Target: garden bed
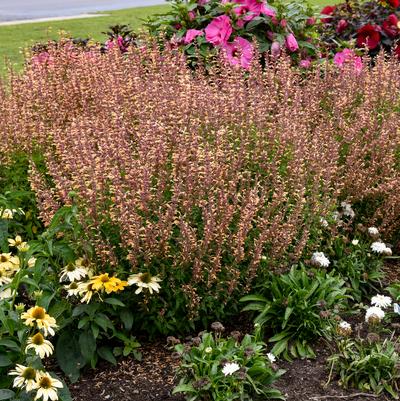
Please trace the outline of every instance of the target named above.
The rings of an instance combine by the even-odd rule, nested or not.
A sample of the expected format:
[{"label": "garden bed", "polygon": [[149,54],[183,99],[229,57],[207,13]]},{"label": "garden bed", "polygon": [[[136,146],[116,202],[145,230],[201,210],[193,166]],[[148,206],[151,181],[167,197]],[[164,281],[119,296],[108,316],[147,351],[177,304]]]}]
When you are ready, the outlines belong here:
[{"label": "garden bed", "polygon": [[[127,358],[120,360],[117,366],[103,364],[96,370],[87,372],[78,382],[70,386],[71,393],[74,401],[87,401],[91,400],[106,401],[183,401],[185,397],[178,395],[171,395],[172,390],[175,383],[174,370],[178,365],[178,361],[171,356],[171,352],[161,343],[154,343],[143,346],[143,360],[140,362],[132,358]],[[342,389],[335,380],[325,387],[328,377],[328,373],[326,359],[329,355],[329,350],[325,343],[321,342],[316,350],[317,358],[313,360],[295,360],[291,362],[279,361],[278,366],[287,371],[275,385],[286,397],[286,401],[311,401],[348,399],[354,401],[363,401],[370,399],[385,401],[391,399],[383,395],[378,396],[368,393],[361,395],[359,391]]]}]

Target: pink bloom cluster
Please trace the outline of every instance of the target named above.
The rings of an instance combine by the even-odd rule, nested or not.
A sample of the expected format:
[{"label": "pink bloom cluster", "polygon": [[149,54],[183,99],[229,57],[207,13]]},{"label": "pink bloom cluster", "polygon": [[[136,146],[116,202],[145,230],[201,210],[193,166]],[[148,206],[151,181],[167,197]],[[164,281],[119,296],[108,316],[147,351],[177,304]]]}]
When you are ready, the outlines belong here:
[{"label": "pink bloom cluster", "polygon": [[341,68],[343,68],[345,64],[352,64],[355,72],[360,73],[363,67],[362,57],[356,56],[356,55],[353,50],[347,48],[340,52],[337,52],[334,57],[334,64]]}]

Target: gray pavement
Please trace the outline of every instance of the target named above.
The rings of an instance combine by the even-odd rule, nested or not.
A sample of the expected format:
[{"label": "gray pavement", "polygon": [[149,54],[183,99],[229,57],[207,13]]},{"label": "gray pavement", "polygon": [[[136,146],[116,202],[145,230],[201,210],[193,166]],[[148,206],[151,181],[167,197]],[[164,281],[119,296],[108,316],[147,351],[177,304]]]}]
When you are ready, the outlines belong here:
[{"label": "gray pavement", "polygon": [[47,18],[67,16],[73,16],[86,13],[113,10],[134,7],[147,6],[165,3],[165,0],[0,0],[0,21],[10,21],[30,19]]}]

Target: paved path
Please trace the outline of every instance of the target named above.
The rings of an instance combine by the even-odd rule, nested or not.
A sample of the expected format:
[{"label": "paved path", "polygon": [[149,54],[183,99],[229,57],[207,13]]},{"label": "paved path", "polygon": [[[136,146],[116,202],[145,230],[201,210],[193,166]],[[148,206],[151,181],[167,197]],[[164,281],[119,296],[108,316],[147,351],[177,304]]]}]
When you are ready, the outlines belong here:
[{"label": "paved path", "polygon": [[0,0],[0,21],[13,21],[29,19],[50,18],[55,17],[72,16],[92,12],[120,9],[134,7],[147,6],[164,3],[164,0]]}]

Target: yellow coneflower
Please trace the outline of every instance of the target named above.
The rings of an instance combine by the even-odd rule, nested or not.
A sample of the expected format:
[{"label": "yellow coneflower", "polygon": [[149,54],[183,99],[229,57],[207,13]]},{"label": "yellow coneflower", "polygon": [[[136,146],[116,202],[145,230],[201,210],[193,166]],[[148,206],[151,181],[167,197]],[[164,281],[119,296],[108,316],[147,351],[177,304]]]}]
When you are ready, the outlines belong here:
[{"label": "yellow coneflower", "polygon": [[25,321],[25,325],[33,327],[36,323],[38,329],[43,329],[46,336],[50,333],[52,335],[56,334],[53,329],[57,327],[55,319],[48,314],[47,314],[45,309],[39,306],[36,306],[29,309],[28,311],[21,314],[21,318]]},{"label": "yellow coneflower", "polygon": [[31,268],[33,268],[35,266],[36,262],[37,259],[35,257],[31,257],[31,259],[30,257],[28,261],[27,264],[28,262],[28,267]]},{"label": "yellow coneflower", "polygon": [[20,246],[23,242],[22,237],[18,235],[14,238],[16,239],[8,239],[8,242],[10,246],[16,247]]},{"label": "yellow coneflower", "polygon": [[8,374],[12,376],[17,376],[13,382],[13,386],[19,388],[25,388],[28,392],[32,390],[36,384],[37,372],[36,370],[30,367],[27,367],[23,365],[17,364],[15,369],[10,371]]},{"label": "yellow coneflower", "polygon": [[10,276],[10,272],[6,271],[4,268],[0,267],[0,285],[9,284],[12,280]]},{"label": "yellow coneflower", "polygon": [[58,388],[63,388],[62,382],[58,380],[51,377],[49,373],[45,372],[38,372],[37,377],[35,384],[33,388],[37,390],[37,393],[34,400],[38,400],[39,398],[43,398],[43,401],[47,401],[49,399],[53,401],[58,400]]},{"label": "yellow coneflower", "polygon": [[2,268],[8,271],[15,271],[19,269],[19,263],[20,265],[19,258],[15,256],[14,255],[13,257],[11,253],[1,253],[0,256],[0,268]]},{"label": "yellow coneflower", "polygon": [[28,344],[26,347],[25,351],[26,353],[29,349],[33,349],[37,355],[39,355],[42,359],[49,356],[53,353],[54,349],[53,345],[50,341],[46,340],[40,332],[38,332],[33,336],[28,338],[27,343]]},{"label": "yellow coneflower", "polygon": [[94,276],[91,280],[93,290],[102,291],[104,290],[108,295],[112,292],[117,292],[129,284],[125,281],[123,281],[115,277],[109,277],[109,273],[105,273],[97,276]]},{"label": "yellow coneflower", "polygon": [[16,211],[17,210],[5,209],[0,209],[0,218],[5,219],[12,219],[14,214]]},{"label": "yellow coneflower", "polygon": [[128,279],[128,284],[131,285],[135,284],[139,288],[135,291],[135,295],[141,293],[143,289],[148,289],[151,295],[154,292],[152,291],[159,292],[161,286],[157,283],[161,281],[160,277],[155,276],[151,276],[149,273],[145,272],[146,273],[140,273],[131,275]]}]

